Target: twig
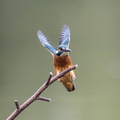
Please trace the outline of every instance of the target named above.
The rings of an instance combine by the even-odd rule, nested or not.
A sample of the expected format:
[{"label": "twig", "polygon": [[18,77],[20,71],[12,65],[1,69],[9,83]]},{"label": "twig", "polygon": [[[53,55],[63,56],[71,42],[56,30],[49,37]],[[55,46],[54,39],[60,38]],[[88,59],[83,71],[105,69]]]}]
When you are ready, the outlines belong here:
[{"label": "twig", "polygon": [[50,74],[46,83],[46,86],[48,86],[52,77],[52,72],[50,72]]},{"label": "twig", "polygon": [[[74,65],[69,68],[63,71],[57,75],[52,78],[51,79],[52,75],[51,77],[52,74],[50,72],[50,75],[47,81],[47,82],[44,83],[32,96],[21,105],[20,106],[18,105],[18,101],[15,102],[16,107],[17,109],[5,120],[13,120],[27,107],[36,100],[39,100],[37,99],[41,100],[45,99],[43,100],[45,101],[49,100],[48,101],[51,99],[47,98],[47,99],[43,97],[40,96],[41,93],[50,85],[58,79],[67,73],[77,68],[77,65]],[[19,108],[19,111],[18,109]]]},{"label": "twig", "polygon": [[19,108],[18,100],[14,100],[14,102],[16,106],[16,107],[19,111],[20,106]]},{"label": "twig", "polygon": [[40,96],[36,98],[36,100],[40,100],[50,102],[51,100],[52,99],[48,98],[45,97]]}]

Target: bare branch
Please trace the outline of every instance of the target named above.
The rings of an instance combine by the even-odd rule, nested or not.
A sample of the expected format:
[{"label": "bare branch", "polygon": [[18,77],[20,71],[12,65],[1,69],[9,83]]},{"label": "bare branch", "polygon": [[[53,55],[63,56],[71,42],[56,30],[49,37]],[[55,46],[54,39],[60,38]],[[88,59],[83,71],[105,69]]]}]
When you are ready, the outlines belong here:
[{"label": "bare branch", "polygon": [[[52,78],[51,79],[52,75],[50,72],[50,75],[47,81],[47,82],[44,83],[32,96],[21,105],[20,106],[18,105],[18,101],[15,102],[16,107],[17,109],[5,120],[13,120],[27,107],[36,100],[39,100],[37,99],[42,100],[44,99],[44,101],[50,100],[48,97],[47,99],[45,98],[40,96],[41,93],[49,86],[58,79],[63,76],[67,73],[77,68],[77,65],[74,65],[69,68],[63,71],[57,75]],[[19,111],[18,109],[19,108]]]}]

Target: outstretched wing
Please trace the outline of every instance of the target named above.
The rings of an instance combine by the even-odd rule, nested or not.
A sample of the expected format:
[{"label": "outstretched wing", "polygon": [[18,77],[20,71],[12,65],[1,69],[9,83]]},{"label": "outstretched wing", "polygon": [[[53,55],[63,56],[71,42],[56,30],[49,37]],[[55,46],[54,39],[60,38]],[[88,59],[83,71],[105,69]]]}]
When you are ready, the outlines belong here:
[{"label": "outstretched wing", "polygon": [[38,31],[37,34],[39,39],[41,43],[52,55],[56,53],[56,49],[51,45],[47,37],[40,31]]},{"label": "outstretched wing", "polygon": [[61,32],[59,40],[59,45],[67,45],[69,48],[70,38],[70,30],[68,26],[66,25],[64,25]]}]

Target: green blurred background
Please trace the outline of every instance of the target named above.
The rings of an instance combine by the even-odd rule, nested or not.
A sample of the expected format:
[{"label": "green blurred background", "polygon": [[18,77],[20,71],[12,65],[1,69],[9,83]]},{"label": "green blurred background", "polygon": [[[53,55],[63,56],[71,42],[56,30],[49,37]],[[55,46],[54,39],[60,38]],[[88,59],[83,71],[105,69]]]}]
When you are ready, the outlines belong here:
[{"label": "green blurred background", "polygon": [[76,70],[76,74],[77,78],[75,82],[76,84],[76,90],[69,93],[58,81],[51,85],[42,95],[52,99],[53,100],[49,103],[41,101],[36,101],[31,105],[16,118],[16,120],[120,120],[120,1],[118,0],[49,0],[0,0],[0,120],[6,119],[15,109],[14,100],[17,99],[20,105],[31,96],[46,80],[50,72],[53,72],[52,56],[39,42],[37,35],[37,30],[41,30],[48,37],[52,44],[52,45],[57,47],[61,30],[64,24],[70,25],[71,33],[71,41],[70,48],[73,50],[70,54],[74,64],[78,64],[79,66]]}]

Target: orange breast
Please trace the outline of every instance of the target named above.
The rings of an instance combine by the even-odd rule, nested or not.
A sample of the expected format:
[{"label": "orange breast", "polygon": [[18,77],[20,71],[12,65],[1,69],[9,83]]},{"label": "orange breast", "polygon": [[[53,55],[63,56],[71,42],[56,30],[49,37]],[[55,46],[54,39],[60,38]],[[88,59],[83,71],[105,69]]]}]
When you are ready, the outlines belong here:
[{"label": "orange breast", "polygon": [[[60,56],[54,55],[54,66],[55,72],[56,70],[60,72],[64,70],[73,65],[71,60],[70,56]],[[56,72],[56,74],[57,74],[57,73]]]}]

